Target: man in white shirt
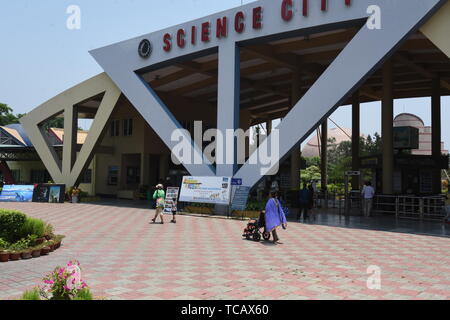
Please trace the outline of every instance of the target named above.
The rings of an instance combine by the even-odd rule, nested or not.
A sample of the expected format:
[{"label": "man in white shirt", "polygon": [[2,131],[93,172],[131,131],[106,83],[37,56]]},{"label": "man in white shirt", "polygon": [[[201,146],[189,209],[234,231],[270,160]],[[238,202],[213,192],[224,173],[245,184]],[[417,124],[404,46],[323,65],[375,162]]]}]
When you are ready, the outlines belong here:
[{"label": "man in white shirt", "polygon": [[373,200],[374,194],[375,196],[375,191],[373,187],[372,188],[371,183],[372,182],[368,181],[363,188],[362,193],[361,192],[363,199],[363,210],[364,216],[369,217],[371,212]]}]

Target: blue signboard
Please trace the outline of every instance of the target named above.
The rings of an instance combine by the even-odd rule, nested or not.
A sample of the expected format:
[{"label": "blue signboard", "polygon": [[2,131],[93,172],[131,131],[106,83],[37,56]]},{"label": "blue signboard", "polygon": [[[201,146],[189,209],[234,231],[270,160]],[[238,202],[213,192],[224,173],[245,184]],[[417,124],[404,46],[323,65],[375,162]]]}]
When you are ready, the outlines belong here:
[{"label": "blue signboard", "polygon": [[250,187],[240,186],[236,188],[233,199],[231,205],[231,210],[240,210],[242,211],[246,209],[248,199],[250,191]]},{"label": "blue signboard", "polygon": [[242,179],[232,178],[231,183],[231,185],[241,186],[242,184]]},{"label": "blue signboard", "polygon": [[7,202],[31,202],[33,198],[34,185],[4,185],[0,196],[0,201]]}]

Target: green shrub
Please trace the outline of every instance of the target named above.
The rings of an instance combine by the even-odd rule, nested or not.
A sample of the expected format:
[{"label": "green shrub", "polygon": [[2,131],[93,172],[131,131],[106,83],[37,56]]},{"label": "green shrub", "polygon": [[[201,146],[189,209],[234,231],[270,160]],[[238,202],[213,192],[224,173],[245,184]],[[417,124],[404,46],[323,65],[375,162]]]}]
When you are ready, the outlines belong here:
[{"label": "green shrub", "polygon": [[16,251],[16,252],[19,251],[26,249],[30,247],[30,240],[28,239],[23,238],[18,241],[14,243],[9,246],[9,250]]},{"label": "green shrub", "polygon": [[45,224],[42,220],[34,218],[28,217],[27,217],[25,222],[22,227],[20,231],[20,236],[22,237],[26,237],[30,235],[34,235],[38,238],[40,238],[44,236],[45,228]]},{"label": "green shrub", "polygon": [[88,288],[84,288],[84,289],[79,290],[77,294],[73,299],[74,300],[93,300],[93,296],[89,289]]},{"label": "green shrub", "polygon": [[22,300],[41,300],[40,295],[38,288],[33,288],[33,289],[29,291],[25,291],[22,296]]},{"label": "green shrub", "polygon": [[44,229],[44,235],[53,235],[53,226],[51,224],[47,223],[46,222]]},{"label": "green shrub", "polygon": [[8,210],[0,209],[0,237],[9,242],[14,242],[21,238],[20,232],[27,218],[26,215],[21,212],[13,210]]},{"label": "green shrub", "polygon": [[5,250],[9,248],[10,247],[10,243],[6,241],[1,238],[0,239],[0,251],[3,250]]}]

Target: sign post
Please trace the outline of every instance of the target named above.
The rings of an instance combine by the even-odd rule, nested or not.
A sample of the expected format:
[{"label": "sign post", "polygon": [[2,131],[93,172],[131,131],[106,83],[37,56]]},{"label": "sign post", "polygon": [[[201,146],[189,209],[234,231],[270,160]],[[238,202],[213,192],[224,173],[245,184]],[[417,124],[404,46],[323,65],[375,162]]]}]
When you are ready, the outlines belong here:
[{"label": "sign post", "polygon": [[172,210],[174,207],[177,208],[177,201],[179,193],[179,187],[168,187],[166,193],[164,208],[163,213],[172,213]]}]

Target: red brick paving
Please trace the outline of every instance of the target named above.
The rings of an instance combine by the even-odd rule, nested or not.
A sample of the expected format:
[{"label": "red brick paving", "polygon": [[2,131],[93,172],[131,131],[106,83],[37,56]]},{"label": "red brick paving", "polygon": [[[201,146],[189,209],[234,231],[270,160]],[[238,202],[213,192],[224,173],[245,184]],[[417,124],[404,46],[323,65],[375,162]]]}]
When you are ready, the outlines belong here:
[{"label": "red brick paving", "polygon": [[[41,218],[53,224],[57,233],[66,235],[61,248],[47,256],[35,259],[0,264],[0,299],[17,298],[25,290],[39,284],[42,277],[56,266],[61,265],[72,259],[78,259],[82,265],[84,277],[96,296],[114,299],[450,299],[450,239],[446,238],[358,229],[352,229],[306,224],[290,223],[287,230],[278,232],[284,244],[276,245],[242,240],[241,235],[246,222],[241,221],[185,216],[179,216],[177,224],[152,225],[148,223],[154,213],[150,210],[90,204],[66,204],[62,205],[29,203],[17,204],[3,202],[2,207],[20,210],[31,216]],[[381,269],[381,290],[371,290],[366,287],[368,265],[378,265]]]}]

